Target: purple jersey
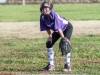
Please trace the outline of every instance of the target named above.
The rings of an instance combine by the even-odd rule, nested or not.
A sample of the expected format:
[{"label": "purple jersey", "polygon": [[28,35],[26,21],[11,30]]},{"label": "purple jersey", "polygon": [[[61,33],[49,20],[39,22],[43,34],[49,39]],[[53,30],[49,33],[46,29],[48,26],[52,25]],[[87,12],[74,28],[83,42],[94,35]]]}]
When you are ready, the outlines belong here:
[{"label": "purple jersey", "polygon": [[52,10],[50,14],[50,20],[48,20],[44,17],[43,13],[41,14],[40,19],[40,30],[42,31],[50,29],[54,31],[54,32],[58,32],[58,29],[61,29],[63,31],[66,29],[68,22],[69,21],[64,18],[60,16],[53,10]]}]

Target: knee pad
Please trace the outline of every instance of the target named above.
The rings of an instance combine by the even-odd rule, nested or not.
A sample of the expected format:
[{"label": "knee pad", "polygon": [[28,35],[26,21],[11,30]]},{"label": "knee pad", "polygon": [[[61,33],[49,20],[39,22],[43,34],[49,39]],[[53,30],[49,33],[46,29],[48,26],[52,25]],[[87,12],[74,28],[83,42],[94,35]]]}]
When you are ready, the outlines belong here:
[{"label": "knee pad", "polygon": [[52,46],[52,44],[49,40],[46,44],[47,49],[48,48],[51,48]]}]

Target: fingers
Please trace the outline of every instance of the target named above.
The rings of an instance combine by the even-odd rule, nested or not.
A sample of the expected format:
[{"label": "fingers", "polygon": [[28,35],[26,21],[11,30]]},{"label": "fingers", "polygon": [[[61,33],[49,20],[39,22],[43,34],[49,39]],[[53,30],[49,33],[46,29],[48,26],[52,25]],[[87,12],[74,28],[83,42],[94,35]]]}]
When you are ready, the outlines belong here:
[{"label": "fingers", "polygon": [[70,41],[67,39],[67,40],[71,46],[71,44]]},{"label": "fingers", "polygon": [[71,45],[70,41],[65,37],[63,39],[69,42],[70,46]]}]

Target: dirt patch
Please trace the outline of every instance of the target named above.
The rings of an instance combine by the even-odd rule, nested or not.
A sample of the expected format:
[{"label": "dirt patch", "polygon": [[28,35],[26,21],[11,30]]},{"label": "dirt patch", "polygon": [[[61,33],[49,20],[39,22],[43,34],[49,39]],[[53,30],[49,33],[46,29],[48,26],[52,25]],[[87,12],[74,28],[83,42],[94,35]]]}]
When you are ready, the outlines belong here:
[{"label": "dirt patch", "polygon": [[[39,22],[0,22],[0,36],[9,37],[7,36],[11,37],[14,36],[22,38],[38,38],[47,37],[48,36],[45,31],[42,32],[40,31]],[[77,35],[90,34],[100,34],[100,21],[98,20],[93,21],[95,20],[91,21],[93,20],[89,21],[69,21],[73,24],[74,30],[73,31],[73,35]]]}]

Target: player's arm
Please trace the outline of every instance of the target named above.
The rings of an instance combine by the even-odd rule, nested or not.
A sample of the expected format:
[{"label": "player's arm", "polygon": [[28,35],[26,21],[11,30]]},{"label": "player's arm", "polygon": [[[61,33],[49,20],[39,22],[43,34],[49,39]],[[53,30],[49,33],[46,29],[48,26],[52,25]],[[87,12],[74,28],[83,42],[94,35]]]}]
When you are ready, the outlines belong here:
[{"label": "player's arm", "polygon": [[50,38],[51,37],[52,37],[50,29],[46,30]]},{"label": "player's arm", "polygon": [[[64,35],[61,29],[58,29],[58,33],[59,33],[61,38],[64,38]],[[67,38],[66,41],[67,41],[71,44],[69,40]]]},{"label": "player's arm", "polygon": [[46,30],[49,36],[46,42],[50,41],[52,44],[52,35],[50,29]]},{"label": "player's arm", "polygon": [[64,36],[64,35],[61,29],[58,29],[58,33],[59,33],[61,38],[65,37]]}]

